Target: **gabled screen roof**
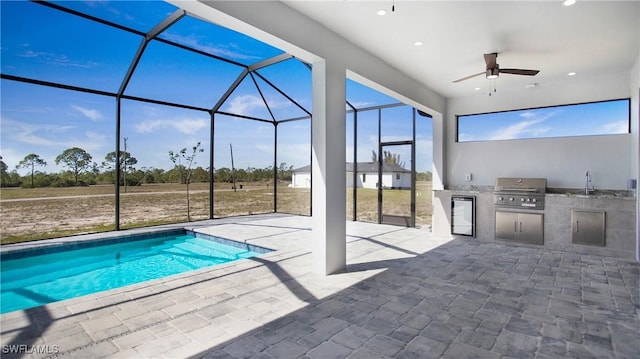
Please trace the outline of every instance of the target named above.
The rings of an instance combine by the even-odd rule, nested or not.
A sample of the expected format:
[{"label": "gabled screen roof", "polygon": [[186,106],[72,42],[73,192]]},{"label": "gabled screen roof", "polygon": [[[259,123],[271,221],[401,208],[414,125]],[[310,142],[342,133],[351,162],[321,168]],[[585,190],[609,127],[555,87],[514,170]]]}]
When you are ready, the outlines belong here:
[{"label": "gabled screen roof", "polygon": [[[1,1],[2,77],[52,86],[208,111],[219,109],[233,115],[274,122],[311,117],[311,68],[295,58],[285,56],[283,51],[245,35],[199,19],[164,1]],[[347,99],[358,109],[397,102],[391,98],[352,81],[347,81]]]},{"label": "gabled screen roof", "polygon": [[145,33],[149,31],[178,8],[164,1],[67,1],[49,1],[53,4],[104,20]]}]

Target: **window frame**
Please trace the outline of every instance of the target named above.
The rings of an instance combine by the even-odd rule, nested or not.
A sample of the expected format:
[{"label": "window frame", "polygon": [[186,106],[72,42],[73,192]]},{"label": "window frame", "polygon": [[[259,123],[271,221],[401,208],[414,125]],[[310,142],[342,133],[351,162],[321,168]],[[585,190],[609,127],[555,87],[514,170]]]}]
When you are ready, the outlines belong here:
[{"label": "window frame", "polygon": [[[499,111],[494,111],[461,115],[456,113],[455,118],[455,143],[486,142],[518,140],[554,139],[572,137],[584,137],[610,135],[622,135],[631,133],[631,99],[627,97],[624,98],[620,98],[605,100],[584,102],[545,106],[533,107]],[[511,112],[539,110],[554,108],[561,108],[571,106],[577,106],[611,102],[617,102],[619,101],[626,101],[627,105],[627,130],[623,133],[601,133],[595,134],[573,135],[544,136],[536,137],[529,137],[506,139],[483,139],[460,141],[460,117],[502,114]]]}]

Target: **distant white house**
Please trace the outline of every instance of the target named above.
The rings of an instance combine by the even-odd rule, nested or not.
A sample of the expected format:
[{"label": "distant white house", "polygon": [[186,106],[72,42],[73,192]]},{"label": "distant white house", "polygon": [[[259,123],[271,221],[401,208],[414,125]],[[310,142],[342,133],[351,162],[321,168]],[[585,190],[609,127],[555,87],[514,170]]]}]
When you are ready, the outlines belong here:
[{"label": "distant white house", "polygon": [[[382,173],[382,187],[394,189],[403,188],[410,188],[411,184],[411,172],[398,165],[392,164],[383,164]],[[357,165],[357,173],[356,184],[358,188],[367,188],[376,189],[378,182],[378,162],[359,162]],[[292,182],[290,187],[297,188],[311,188],[311,180],[310,165],[292,170]],[[346,177],[347,187],[353,187],[353,181],[354,163],[346,163]]]}]

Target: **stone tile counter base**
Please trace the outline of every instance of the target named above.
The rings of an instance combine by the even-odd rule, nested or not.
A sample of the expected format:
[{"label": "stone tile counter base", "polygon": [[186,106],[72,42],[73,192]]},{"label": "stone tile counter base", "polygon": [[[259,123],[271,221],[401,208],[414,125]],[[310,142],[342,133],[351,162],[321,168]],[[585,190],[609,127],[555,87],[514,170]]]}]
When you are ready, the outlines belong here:
[{"label": "stone tile counter base", "polygon": [[[619,258],[634,259],[636,251],[636,239],[635,222],[636,214],[636,198],[617,194],[629,194],[628,191],[617,192],[603,191],[599,194],[589,196],[565,192],[556,190],[552,193],[547,193],[545,197],[545,207],[544,211],[510,210],[514,212],[539,213],[544,215],[544,224],[543,247],[576,253],[597,254]],[[451,195],[457,195],[476,196],[476,239],[495,241],[495,215],[496,209],[493,203],[493,192],[483,188],[470,190],[443,190],[434,192],[434,207],[433,226],[435,235],[447,237],[451,235]],[[572,243],[572,210],[583,211],[605,211],[605,246],[598,246]]]}]

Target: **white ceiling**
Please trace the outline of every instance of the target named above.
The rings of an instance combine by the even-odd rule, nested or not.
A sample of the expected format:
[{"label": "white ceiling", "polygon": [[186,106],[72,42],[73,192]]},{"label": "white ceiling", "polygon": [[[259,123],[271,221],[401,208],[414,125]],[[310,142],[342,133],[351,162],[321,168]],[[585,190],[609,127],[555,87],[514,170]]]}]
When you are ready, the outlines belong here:
[{"label": "white ceiling", "polygon": [[[485,70],[484,53],[499,52],[497,62],[501,68],[537,69],[541,72],[534,77],[503,74],[493,84],[500,91],[523,87],[531,82],[542,86],[553,86],[584,76],[630,71],[639,55],[640,37],[640,1],[578,1],[574,6],[564,7],[561,1],[413,1],[395,0],[395,12],[391,11],[394,0],[376,1],[285,1],[287,5],[311,18],[446,97],[472,96],[480,88],[480,92],[487,92],[491,81],[482,76],[458,83],[451,81]],[[382,17],[375,13],[383,8],[388,13]],[[423,41],[423,46],[414,46],[415,41]],[[566,76],[570,72],[577,72],[575,77]]]}]

